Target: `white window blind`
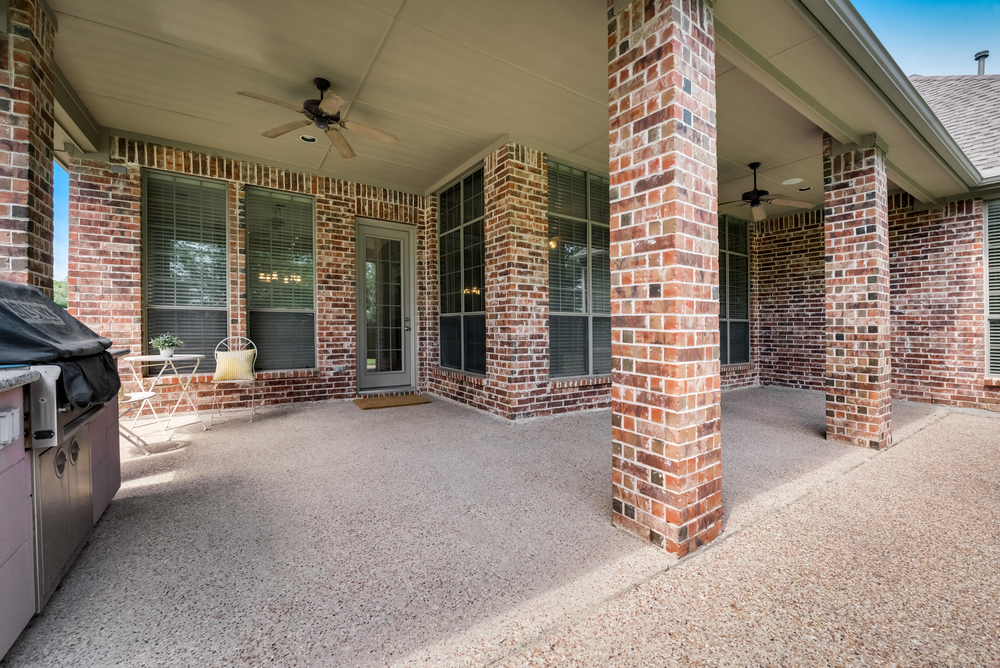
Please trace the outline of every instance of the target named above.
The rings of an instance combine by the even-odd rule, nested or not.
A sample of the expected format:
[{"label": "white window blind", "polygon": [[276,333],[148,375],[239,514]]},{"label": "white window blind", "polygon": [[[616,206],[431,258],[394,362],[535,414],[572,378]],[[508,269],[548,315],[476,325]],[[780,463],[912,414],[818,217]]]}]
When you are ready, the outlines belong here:
[{"label": "white window blind", "polygon": [[309,368],[315,367],[315,341],[313,203],[310,198],[263,189],[248,187],[245,192],[245,212],[247,243],[247,282],[248,336],[257,347],[256,369],[261,371]]},{"label": "white window blind", "polygon": [[987,300],[988,305],[987,326],[987,371],[989,376],[1000,376],[1000,200],[994,200],[986,203],[987,213],[987,289],[988,293]]},{"label": "white window blind", "polygon": [[550,378],[609,374],[611,369],[609,182],[607,178],[554,162],[548,162],[549,249],[549,314]]},{"label": "white window blind", "polygon": [[205,355],[198,371],[214,371],[214,349],[227,333],[227,286],[228,282],[226,228],[227,185],[220,182],[148,171],[144,175],[144,232],[143,236],[145,324],[146,340],[167,333],[177,335],[184,343],[178,353]]}]

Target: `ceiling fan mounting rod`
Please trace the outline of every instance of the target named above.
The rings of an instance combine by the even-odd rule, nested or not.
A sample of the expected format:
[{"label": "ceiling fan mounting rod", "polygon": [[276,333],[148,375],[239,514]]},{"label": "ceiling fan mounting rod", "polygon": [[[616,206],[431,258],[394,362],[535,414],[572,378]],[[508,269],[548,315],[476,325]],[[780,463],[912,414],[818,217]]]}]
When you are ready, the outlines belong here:
[{"label": "ceiling fan mounting rod", "polygon": [[761,166],[761,162],[753,162],[748,165],[753,171],[754,183],[753,188],[756,192],[757,188],[757,177],[756,170]]}]

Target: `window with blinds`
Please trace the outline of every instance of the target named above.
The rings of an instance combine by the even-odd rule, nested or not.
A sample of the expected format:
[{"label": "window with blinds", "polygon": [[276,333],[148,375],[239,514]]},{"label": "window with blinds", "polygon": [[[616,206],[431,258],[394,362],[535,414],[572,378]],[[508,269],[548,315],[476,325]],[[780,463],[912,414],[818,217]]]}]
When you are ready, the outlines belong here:
[{"label": "window with blinds", "polygon": [[484,191],[482,169],[478,169],[439,194],[440,366],[480,374],[486,373]]},{"label": "window with blinds", "polygon": [[550,378],[610,374],[611,368],[609,182],[607,178],[554,162],[548,161],[549,249],[549,312]]},{"label": "window with blinds", "polygon": [[986,203],[987,245],[987,262],[988,266],[987,277],[988,308],[987,319],[987,375],[1000,377],[1000,200],[994,200]]},{"label": "window with blinds", "polygon": [[258,352],[255,366],[258,371],[315,368],[315,330],[313,202],[311,198],[258,188],[246,187],[245,197],[248,336],[254,343]]},{"label": "window with blinds", "polygon": [[746,363],[750,362],[750,325],[748,225],[746,221],[723,215],[719,215],[720,315],[720,356],[722,365]]},{"label": "window with blinds", "polygon": [[144,224],[143,243],[145,340],[167,333],[176,335],[184,342],[178,354],[205,354],[198,371],[214,371],[214,348],[227,334],[227,183],[147,171],[144,175]]}]

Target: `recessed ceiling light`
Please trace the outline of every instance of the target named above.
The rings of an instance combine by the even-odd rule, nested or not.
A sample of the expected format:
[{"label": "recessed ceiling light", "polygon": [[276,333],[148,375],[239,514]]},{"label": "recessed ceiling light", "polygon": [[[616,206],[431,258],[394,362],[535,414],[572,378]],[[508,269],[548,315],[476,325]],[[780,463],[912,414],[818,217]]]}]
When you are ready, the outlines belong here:
[{"label": "recessed ceiling light", "polygon": [[799,188],[798,191],[800,192],[804,192],[808,191],[812,189],[812,187],[806,186],[808,187]]},{"label": "recessed ceiling light", "polygon": [[782,182],[783,185],[790,186],[798,184],[804,180],[801,178],[792,178],[786,180]]},{"label": "recessed ceiling light", "polygon": [[315,143],[317,142],[317,138],[307,135],[301,135],[300,138],[303,142],[310,143]]}]

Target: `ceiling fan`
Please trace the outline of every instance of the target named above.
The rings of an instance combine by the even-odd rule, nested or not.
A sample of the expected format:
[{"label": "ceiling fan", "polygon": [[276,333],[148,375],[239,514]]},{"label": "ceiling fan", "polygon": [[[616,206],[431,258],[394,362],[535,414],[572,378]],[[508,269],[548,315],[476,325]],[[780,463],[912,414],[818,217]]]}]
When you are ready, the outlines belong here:
[{"label": "ceiling fan", "polygon": [[763,204],[771,204],[801,208],[812,208],[815,204],[807,201],[790,199],[782,196],[771,196],[767,190],[761,190],[757,188],[757,169],[761,166],[761,162],[753,162],[748,165],[754,172],[754,186],[753,190],[743,193],[742,199],[721,203],[720,207],[739,202],[741,206],[750,204],[753,221],[758,222],[766,219],[767,215],[763,208]]},{"label": "ceiling fan", "polygon": [[280,106],[305,115],[306,118],[293,121],[261,133],[264,137],[275,138],[297,129],[310,125],[314,125],[325,133],[342,157],[346,159],[353,158],[356,154],[340,130],[344,128],[387,143],[398,143],[398,138],[391,134],[367,125],[341,118],[341,109],[347,101],[330,89],[330,82],[322,78],[315,78],[314,83],[320,92],[320,99],[305,100],[301,106],[252,92],[240,91],[238,94]]}]

